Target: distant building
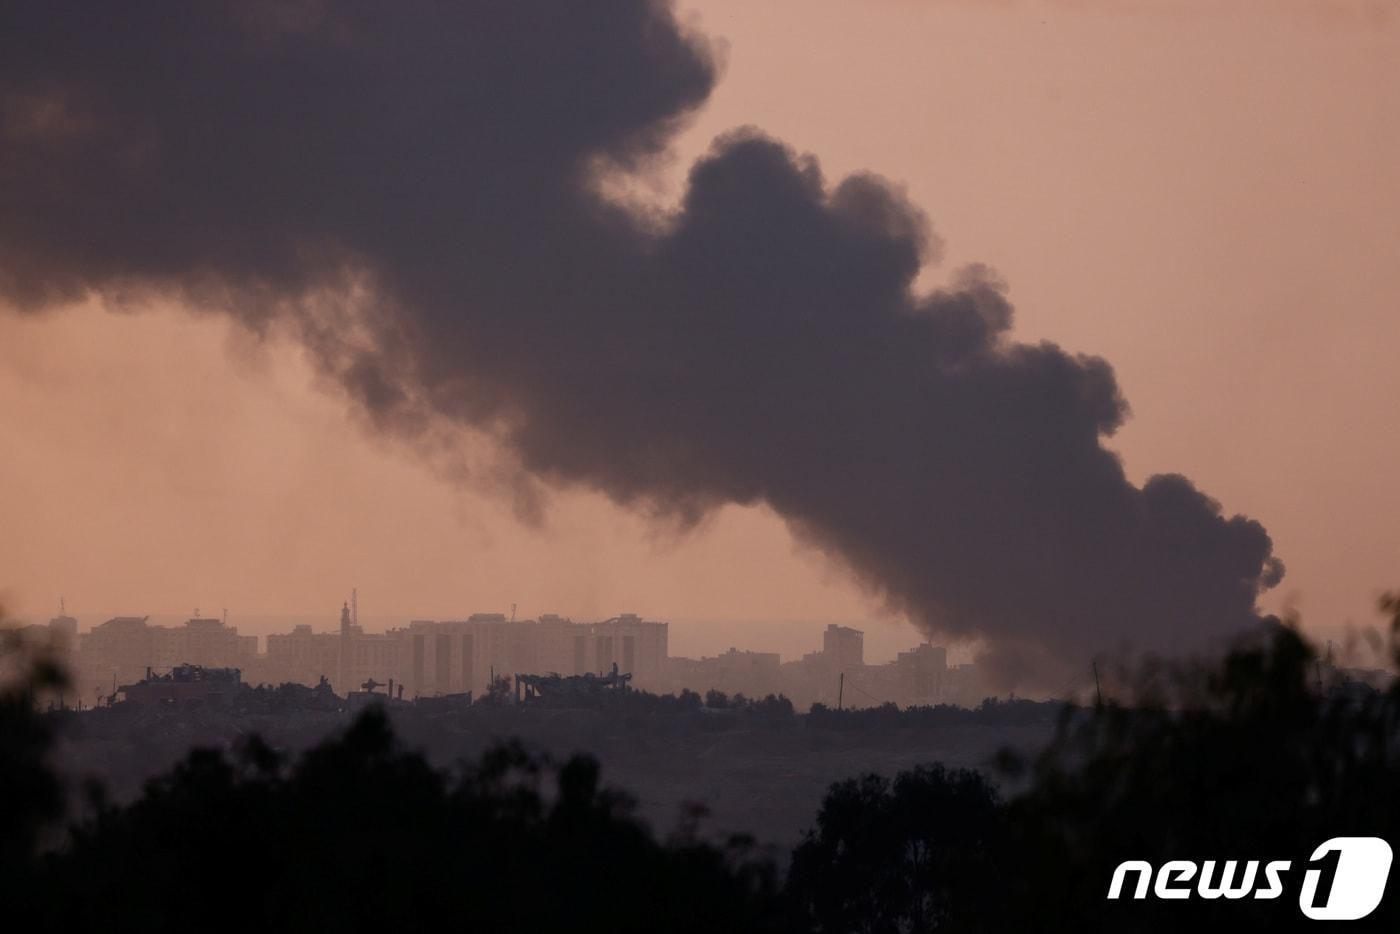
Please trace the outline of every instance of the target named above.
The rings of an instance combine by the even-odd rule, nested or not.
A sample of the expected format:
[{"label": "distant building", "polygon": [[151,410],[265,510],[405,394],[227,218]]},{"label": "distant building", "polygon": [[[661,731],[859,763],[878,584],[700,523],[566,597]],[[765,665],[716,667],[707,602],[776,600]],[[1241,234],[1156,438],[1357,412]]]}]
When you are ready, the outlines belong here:
[{"label": "distant building", "polygon": [[717,656],[698,659],[676,658],[668,659],[670,689],[674,691],[687,690],[702,694],[713,688],[728,694],[742,693],[750,697],[761,697],[782,691],[780,676],[781,658],[778,653],[743,651],[731,647],[728,651]]},{"label": "distant building", "polygon": [[904,695],[914,701],[939,698],[948,678],[947,649],[926,643],[908,651],[899,653],[894,664],[899,681],[899,687]]},{"label": "distant building", "polygon": [[646,621],[631,613],[596,623],[578,623],[553,615],[534,620],[511,622],[503,614],[476,614],[460,621],[415,620],[405,629],[391,630],[385,635],[397,642],[397,677],[409,694],[423,696],[471,691],[478,696],[487,689],[491,676],[510,677],[516,674],[600,675],[616,664],[621,672],[632,675],[634,686],[652,690],[664,689],[668,623]]},{"label": "distant building", "polygon": [[310,625],[298,625],[289,633],[267,635],[266,639],[267,651],[265,663],[266,679],[273,683],[292,682],[315,686],[322,676],[329,680],[337,676],[339,668],[341,637],[334,633],[314,633]]},{"label": "distant building", "polygon": [[947,649],[926,643],[898,654],[894,661],[881,665],[868,665],[847,676],[845,700],[847,706],[867,706],[874,703],[893,702],[902,706],[951,704],[974,707],[985,697],[985,690],[975,666],[970,664],[951,666],[947,664]]},{"label": "distant building", "polygon": [[857,669],[864,666],[863,649],[863,631],[835,624],[829,624],[823,634],[823,646],[822,653],[827,664],[836,670]]},{"label": "distant building", "polygon": [[79,637],[80,667],[84,675],[99,679],[98,683],[105,685],[109,680],[114,688],[117,682],[134,682],[142,677],[147,667],[156,663],[155,628],[148,625],[148,616],[113,617]]},{"label": "distant building", "polygon": [[241,636],[237,629],[216,618],[190,618],[180,627],[155,627],[156,667],[166,668],[181,665],[192,665],[210,667],[243,667],[257,657],[257,636]]},{"label": "distant building", "polygon": [[147,617],[113,617],[78,637],[78,683],[81,691],[90,685],[102,688],[139,681],[148,667],[163,671],[181,665],[243,668],[257,660],[257,636],[240,636],[236,629],[215,618],[191,618],[179,627],[151,626]]},{"label": "distant building", "polygon": [[50,619],[46,625],[33,624],[18,626],[17,630],[23,639],[36,645],[41,645],[61,654],[66,654],[77,650],[77,620],[71,616],[61,615]]},{"label": "distant building", "polygon": [[336,685],[338,690],[357,688],[366,681],[373,680],[389,683],[384,677],[385,672],[394,673],[398,666],[398,642],[387,634],[356,631],[349,639],[340,653],[341,673]]},{"label": "distant building", "polygon": [[516,674],[603,674],[615,664],[633,678],[632,684],[651,690],[664,690],[668,625],[627,614],[597,623],[579,623],[551,614],[536,620],[513,621],[498,613],[474,614],[462,620],[415,620],[383,633],[367,633],[355,622],[349,605],[343,606],[338,632],[314,633],[309,626],[297,626],[291,633],[268,636],[265,669],[269,678],[313,685],[323,675],[343,695],[371,680],[402,690],[406,699],[485,692],[492,676],[509,678]]},{"label": "distant building", "polygon": [[591,624],[579,624],[585,640],[592,639],[594,663],[589,671],[596,674],[605,673],[615,664],[622,673],[632,675],[632,684],[643,689],[658,690],[663,686],[668,648],[668,624],[663,622],[649,622],[634,614],[623,614],[609,620]]},{"label": "distant building", "polygon": [[76,618],[61,612],[58,616],[51,618],[48,623],[48,628],[51,634],[60,641],[60,647],[76,650],[78,642],[78,622]]},{"label": "distant building", "polygon": [[691,690],[702,694],[712,688],[757,699],[771,693],[784,695],[800,710],[818,702],[828,706],[867,707],[891,702],[902,706],[953,703],[971,706],[981,702],[983,688],[974,665],[948,666],[946,648],[925,644],[899,654],[895,661],[880,665],[867,665],[864,659],[864,633],[852,627],[830,624],[822,632],[822,649],[804,654],[800,659],[783,663],[777,654],[746,652],[734,649],[713,658],[669,658],[670,691]]}]

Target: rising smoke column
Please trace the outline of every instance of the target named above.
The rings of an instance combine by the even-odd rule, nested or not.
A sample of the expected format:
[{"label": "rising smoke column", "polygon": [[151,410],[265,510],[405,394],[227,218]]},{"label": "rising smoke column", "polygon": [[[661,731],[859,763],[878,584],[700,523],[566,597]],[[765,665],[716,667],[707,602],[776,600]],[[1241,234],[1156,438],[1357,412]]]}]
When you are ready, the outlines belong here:
[{"label": "rising smoke column", "polygon": [[0,295],[29,312],[94,293],[136,303],[157,292],[236,315],[254,327],[287,321],[382,429],[410,435],[444,419],[495,435],[537,482],[587,485],[633,508],[690,520],[723,503],[769,504],[799,537],[840,558],[877,596],[931,630],[983,638],[998,662],[1075,665],[1104,648],[1181,648],[1256,622],[1255,598],[1283,573],[1261,524],[1222,511],[1182,475],[1155,476],[1138,489],[1101,442],[1122,424],[1127,408],[1106,361],[1009,339],[1012,311],[995,273],[970,267],[931,295],[914,292],[914,275],[937,251],[924,217],[893,186],[870,174],[828,182],[816,162],[751,128],[727,134],[693,167],[678,211],[647,216],[598,195],[601,174],[645,170],[710,92],[718,71],[708,42],[678,25],[669,6],[647,1],[497,0],[458,4],[206,3],[71,4],[46,0],[0,8]]}]

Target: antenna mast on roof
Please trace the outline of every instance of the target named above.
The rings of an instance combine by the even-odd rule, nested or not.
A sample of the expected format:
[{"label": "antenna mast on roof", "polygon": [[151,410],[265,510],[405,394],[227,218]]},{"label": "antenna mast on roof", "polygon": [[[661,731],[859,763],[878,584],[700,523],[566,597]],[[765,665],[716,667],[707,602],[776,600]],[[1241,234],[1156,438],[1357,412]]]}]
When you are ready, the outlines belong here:
[{"label": "antenna mast on roof", "polygon": [[517,604],[513,602],[511,605],[510,622],[513,623],[516,621],[516,614]]},{"label": "antenna mast on roof", "polygon": [[357,592],[357,588],[352,588],[351,605],[351,619],[352,625],[358,625]]}]

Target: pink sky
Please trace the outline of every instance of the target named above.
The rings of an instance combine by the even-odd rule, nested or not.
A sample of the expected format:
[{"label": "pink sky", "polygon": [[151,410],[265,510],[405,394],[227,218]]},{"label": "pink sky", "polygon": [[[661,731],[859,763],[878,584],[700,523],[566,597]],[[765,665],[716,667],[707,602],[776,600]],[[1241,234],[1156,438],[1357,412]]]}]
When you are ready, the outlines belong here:
[{"label": "pink sky", "polygon": [[[1372,623],[1375,593],[1400,584],[1400,493],[1392,475],[1400,456],[1400,368],[1400,19],[1383,3],[1271,3],[763,2],[686,3],[704,30],[728,41],[727,68],[712,101],[683,139],[662,187],[636,186],[649,197],[674,198],[685,167],[717,132],[750,122],[819,157],[829,178],[868,168],[903,182],[947,243],[944,263],[924,273],[931,285],[964,261],[989,262],[1010,282],[1019,339],[1046,339],[1111,360],[1135,414],[1113,443],[1137,482],[1156,471],[1183,471],[1230,510],[1266,524],[1290,573],[1267,605],[1297,604],[1310,624]],[[509,608],[595,618],[628,609],[654,618],[772,620],[743,627],[690,623],[672,635],[676,650],[709,653],[736,643],[796,653],[816,647],[817,632],[776,622],[868,619],[874,656],[917,640],[913,627],[888,619],[825,558],[799,549],[767,511],[730,508],[680,539],[583,492],[557,495],[544,528],[523,528],[492,492],[452,486],[404,452],[361,431],[344,401],[319,385],[293,345],[258,345],[220,318],[196,318],[169,307],[119,317],[88,307],[37,318],[0,317],[0,418],[8,442],[0,470],[0,584],[6,604],[21,615],[48,616],[61,593],[87,626],[110,614],[230,610],[231,617],[322,613],[327,626],[352,585],[374,618],[442,617]]]}]

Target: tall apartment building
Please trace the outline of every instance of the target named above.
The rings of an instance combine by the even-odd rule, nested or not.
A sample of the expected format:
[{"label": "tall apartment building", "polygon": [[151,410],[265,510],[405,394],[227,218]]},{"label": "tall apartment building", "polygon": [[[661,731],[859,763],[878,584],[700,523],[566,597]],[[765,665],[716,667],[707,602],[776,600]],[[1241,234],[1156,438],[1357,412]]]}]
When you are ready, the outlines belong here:
[{"label": "tall apartment building", "polygon": [[268,636],[266,669],[275,679],[314,684],[322,676],[329,678],[338,694],[357,689],[368,680],[403,687],[405,697],[485,692],[492,676],[507,677],[517,673],[574,674],[607,672],[615,662],[621,672],[632,673],[636,687],[664,689],[668,626],[628,613],[600,623],[579,623],[549,614],[537,620],[511,621],[503,614],[475,614],[462,620],[418,620],[383,633],[366,633],[352,620],[348,606],[342,609],[340,630],[335,633],[313,633],[309,626],[298,626],[292,633]]},{"label": "tall apartment building", "polygon": [[296,625],[290,633],[271,634],[266,637],[267,652],[264,666],[265,674],[264,680],[274,683],[288,681],[311,685],[317,684],[321,677],[331,680],[338,678],[340,660],[341,636],[335,633],[315,633],[310,625]]},{"label": "tall apartment building", "polygon": [[80,670],[84,676],[97,678],[99,683],[112,682],[129,683],[144,675],[145,669],[155,663],[155,627],[148,626],[148,617],[114,617],[96,626],[89,632],[79,636]]},{"label": "tall apartment building", "polygon": [[385,636],[398,640],[397,678],[408,694],[429,695],[471,691],[479,695],[489,684],[491,676],[509,676],[515,673],[562,674],[604,673],[616,664],[621,672],[632,674],[635,687],[661,689],[664,685],[668,630],[667,623],[645,621],[631,613],[598,623],[577,623],[552,615],[529,621],[511,622],[500,614],[477,614],[460,621],[413,620],[406,629],[392,630]]},{"label": "tall apartment building", "polygon": [[216,618],[192,618],[176,627],[150,625],[147,617],[114,617],[78,637],[77,679],[80,690],[93,686],[110,688],[113,682],[119,684],[134,683],[144,677],[148,667],[162,670],[185,664],[213,667],[245,668],[257,660],[257,636],[241,636],[237,629]]},{"label": "tall apartment building", "polygon": [[672,690],[687,689],[703,695],[711,688],[728,694],[741,693],[751,697],[762,697],[767,694],[780,692],[783,688],[780,680],[781,658],[779,653],[744,651],[731,647],[728,651],[717,656],[697,659],[673,658],[668,660],[669,686]]},{"label": "tall apartment building", "polygon": [[155,627],[156,667],[167,668],[185,664],[207,667],[223,667],[244,668],[257,657],[257,636],[240,636],[236,627],[229,626],[217,618],[191,618],[179,627]]},{"label": "tall apartment building", "polygon": [[863,631],[835,624],[829,624],[823,634],[823,645],[822,654],[828,664],[838,671],[848,669],[856,669],[864,666],[863,645]]},{"label": "tall apartment building", "polygon": [[898,674],[900,691],[912,703],[942,702],[946,700],[944,693],[949,681],[946,648],[925,643],[908,651],[899,653],[893,667]]}]

